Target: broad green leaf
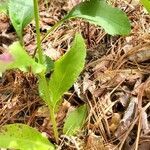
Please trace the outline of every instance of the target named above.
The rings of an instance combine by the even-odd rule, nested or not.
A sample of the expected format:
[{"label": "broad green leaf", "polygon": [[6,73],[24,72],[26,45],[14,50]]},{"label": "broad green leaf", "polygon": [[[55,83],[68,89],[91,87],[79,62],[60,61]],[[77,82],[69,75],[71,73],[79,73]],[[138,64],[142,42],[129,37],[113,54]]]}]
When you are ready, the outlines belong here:
[{"label": "broad green leaf", "polygon": [[118,9],[119,8],[114,8],[106,3],[104,0],[92,0],[88,1],[82,2],[80,4],[73,8],[70,12],[65,18],[66,19],[75,18],[77,17],[85,19],[91,23],[95,24],[96,25],[102,26],[108,34],[115,35],[126,35],[130,33],[131,27],[128,19],[125,13]]},{"label": "broad green leaf", "polygon": [[84,106],[79,106],[81,107],[77,108],[73,111],[69,113],[65,121],[64,127],[63,129],[63,133],[66,135],[71,136],[76,134],[83,126],[85,122],[87,115],[87,107],[86,105],[82,105]]},{"label": "broad green leaf", "polygon": [[52,145],[46,137],[42,136],[42,134],[35,129],[26,125],[22,124],[9,124],[11,125],[6,125],[0,128],[0,148],[8,148],[12,149],[27,150],[55,150],[54,146]]},{"label": "broad green leaf", "polygon": [[86,51],[84,40],[80,34],[76,34],[75,38],[73,42],[72,46],[69,51],[65,54],[58,60],[54,63],[54,72],[52,73],[50,81],[49,80],[50,96],[51,102],[54,108],[55,108],[56,104],[59,103],[60,100],[62,95],[70,88],[77,79],[77,78],[83,69],[85,63]]},{"label": "broad green leaf", "polygon": [[36,74],[46,71],[45,66],[44,66],[40,64],[35,62],[34,59],[32,59],[22,47],[19,42],[16,42],[12,44],[9,48],[9,54],[8,56],[3,58],[3,60],[0,56],[0,73],[4,72],[6,70],[11,69],[15,69],[17,68],[21,70],[22,71],[26,72],[30,70],[35,74]]},{"label": "broad green leaf", "polygon": [[140,0],[141,4],[145,7],[148,12],[150,13],[150,0]]},{"label": "broad green leaf", "polygon": [[20,39],[21,38],[22,40],[22,32],[23,30],[27,25],[32,20],[34,16],[33,1],[31,0],[9,0],[9,10],[8,8],[10,19]]}]

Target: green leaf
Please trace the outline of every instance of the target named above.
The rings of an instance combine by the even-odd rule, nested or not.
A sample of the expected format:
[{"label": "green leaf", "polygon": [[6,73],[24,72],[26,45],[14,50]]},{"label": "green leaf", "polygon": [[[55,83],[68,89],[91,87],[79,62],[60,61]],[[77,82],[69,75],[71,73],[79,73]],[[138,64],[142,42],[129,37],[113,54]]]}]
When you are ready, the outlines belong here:
[{"label": "green leaf", "polygon": [[87,115],[87,106],[85,105],[81,106],[80,107],[75,109],[74,111],[70,112],[65,121],[64,128],[63,127],[63,132],[65,135],[72,136],[76,134],[83,126],[85,122]]},{"label": "green leaf", "polygon": [[4,13],[7,14],[8,6],[8,0],[3,0],[5,1],[0,2],[0,13]]},{"label": "green leaf", "polygon": [[51,74],[51,72],[54,68],[54,62],[49,56],[45,55],[44,56],[44,64],[46,68],[46,72],[45,76],[47,77],[47,82],[45,84],[44,83],[43,79],[46,77],[42,76],[39,76],[38,81],[39,85],[38,83],[38,89],[40,97],[47,103],[50,103],[48,102],[47,101],[47,97],[46,99],[47,95],[47,88],[45,92],[45,85],[46,84],[48,83],[49,79],[50,78],[46,76],[48,75],[49,76],[50,72]]},{"label": "green leaf", "polygon": [[20,39],[22,39],[22,33],[23,29],[27,26],[27,24],[31,22],[34,16],[33,1],[31,0],[9,0],[9,11],[8,9],[9,13],[10,19]]},{"label": "green leaf", "polygon": [[5,60],[0,60],[0,73],[4,72],[6,70],[11,69],[15,69],[17,68],[21,70],[22,71],[26,72],[31,70],[34,74],[37,74],[46,71],[45,66],[44,66],[40,64],[35,62],[34,59],[32,59],[22,47],[19,42],[14,42],[9,48],[10,52],[9,50],[9,55],[11,55],[11,60],[9,61],[10,60],[4,61]]},{"label": "green leaf", "polygon": [[149,13],[150,13],[150,0],[140,0],[141,4],[146,8]]},{"label": "green leaf", "polygon": [[[38,89],[40,97],[46,102],[46,104],[50,103],[47,101],[47,95],[48,97],[47,93],[47,89],[44,88],[45,86],[43,79],[43,77],[41,76],[39,76],[38,81]],[[47,85],[47,82],[46,83]]]},{"label": "green leaf", "polygon": [[22,71],[27,72],[25,71],[29,71],[30,68],[31,70],[34,74],[35,74],[43,72],[45,69],[46,68],[42,65],[38,63],[36,63],[34,59],[32,59],[22,47],[19,43],[20,42],[16,42],[14,43],[9,47],[10,51],[11,55],[12,54],[14,61],[10,66],[11,70],[13,68],[18,68]]},{"label": "green leaf", "polygon": [[65,18],[66,19],[75,18],[77,17],[85,19],[91,23],[95,24],[96,25],[102,26],[108,34],[115,35],[126,35],[130,33],[131,27],[128,19],[125,13],[118,9],[119,8],[114,8],[106,3],[104,0],[92,0],[88,1],[82,2],[80,4],[73,8],[70,12]]},{"label": "green leaf", "polygon": [[0,129],[0,147],[3,148],[7,148],[23,150],[55,150],[54,146],[52,145],[46,137],[42,136],[42,134],[35,129],[23,124],[12,124],[10,125],[6,125],[1,128]]},{"label": "green leaf", "polygon": [[77,78],[83,69],[85,63],[86,51],[84,40],[80,34],[76,34],[75,38],[73,42],[72,46],[69,51],[65,54],[58,60],[55,62],[54,67],[54,71],[51,76],[51,78],[49,82],[50,94],[51,95],[50,99],[53,106],[55,109],[56,104],[61,100],[61,96],[70,88],[77,79]]},{"label": "green leaf", "polygon": [[50,73],[54,68],[54,62],[49,56],[45,55],[44,56],[44,63],[46,67],[46,73]]}]

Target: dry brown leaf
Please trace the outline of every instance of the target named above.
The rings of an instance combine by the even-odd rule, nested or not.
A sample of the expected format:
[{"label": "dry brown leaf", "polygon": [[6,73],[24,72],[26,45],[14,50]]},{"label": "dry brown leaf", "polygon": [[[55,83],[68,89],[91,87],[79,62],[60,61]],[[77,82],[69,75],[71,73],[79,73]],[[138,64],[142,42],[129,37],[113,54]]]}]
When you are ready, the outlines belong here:
[{"label": "dry brown leaf", "polygon": [[102,137],[96,135],[92,132],[91,132],[87,139],[87,144],[85,149],[90,150],[108,150],[110,149],[106,148],[103,142],[103,141]]},{"label": "dry brown leaf", "polygon": [[148,117],[146,112],[144,111],[142,111],[141,116],[142,120],[141,118],[142,122],[142,129],[144,133],[145,134],[146,134],[150,131],[148,119],[147,120]]},{"label": "dry brown leaf", "polygon": [[44,52],[47,56],[48,56],[53,60],[57,60],[61,55],[61,53],[52,47],[50,43],[49,43],[46,48]]},{"label": "dry brown leaf", "polygon": [[145,92],[146,97],[150,99],[150,77],[149,80],[146,85]]},{"label": "dry brown leaf", "polygon": [[132,116],[136,114],[134,114],[135,112],[135,108],[138,101],[137,97],[131,97],[129,104],[127,108],[121,121],[122,122],[127,125],[129,121],[130,122],[133,118],[135,116]]},{"label": "dry brown leaf", "polygon": [[146,61],[150,59],[150,47],[145,47],[145,48],[146,49],[139,51],[133,55],[129,56],[129,60],[136,62],[142,62]]},{"label": "dry brown leaf", "polygon": [[139,145],[139,146],[138,150],[150,150],[150,140],[143,142]]},{"label": "dry brown leaf", "polygon": [[0,13],[0,33],[5,32],[6,32],[6,31],[10,25],[8,16],[2,13]]},{"label": "dry brown leaf", "polygon": [[129,104],[125,112],[121,121],[120,120],[120,124],[116,132],[115,133],[116,136],[118,137],[124,133],[124,132],[128,130],[128,128],[131,124],[131,123],[133,120],[135,113],[135,109],[137,102],[138,98],[137,100],[137,97],[131,97]]},{"label": "dry brown leaf", "polygon": [[49,117],[49,110],[47,106],[46,105],[42,105],[44,106],[39,107],[35,115],[35,116],[44,117]]},{"label": "dry brown leaf", "polygon": [[95,86],[94,82],[90,80],[90,78],[89,73],[85,73],[83,80],[83,94],[85,94],[88,89],[92,94],[93,94],[95,90],[96,87]]}]

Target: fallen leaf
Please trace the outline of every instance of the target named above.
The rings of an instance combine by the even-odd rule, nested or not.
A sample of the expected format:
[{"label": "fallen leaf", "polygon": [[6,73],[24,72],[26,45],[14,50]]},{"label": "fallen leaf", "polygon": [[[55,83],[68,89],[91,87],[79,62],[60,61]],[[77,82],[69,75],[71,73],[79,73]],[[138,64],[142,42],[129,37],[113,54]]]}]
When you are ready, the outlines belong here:
[{"label": "fallen leaf", "polygon": [[122,120],[120,121],[123,122],[125,124],[127,124],[125,123],[129,121],[129,123],[132,119],[135,112],[135,107],[138,101],[137,97],[131,97],[129,104],[125,112]]},{"label": "fallen leaf", "polygon": [[142,127],[144,134],[147,134],[150,130],[149,126],[148,117],[147,113],[144,111],[143,110],[141,114],[142,120]]}]

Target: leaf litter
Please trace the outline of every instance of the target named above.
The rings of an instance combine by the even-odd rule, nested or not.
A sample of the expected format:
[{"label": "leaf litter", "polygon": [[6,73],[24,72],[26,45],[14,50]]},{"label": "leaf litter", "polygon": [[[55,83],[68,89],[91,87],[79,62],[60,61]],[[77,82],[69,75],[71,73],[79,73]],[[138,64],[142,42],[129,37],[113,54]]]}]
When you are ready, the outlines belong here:
[{"label": "leaf litter", "polygon": [[[62,54],[64,54],[72,41],[72,38],[76,31],[81,31],[86,41],[88,49],[85,69],[75,84],[64,97],[64,101],[57,115],[58,126],[61,134],[64,123],[64,119],[68,112],[77,106],[84,103],[88,104],[89,108],[87,123],[77,136],[71,137],[61,135],[58,149],[77,150],[87,149],[90,150],[112,150],[130,149],[149,150],[150,144],[150,70],[150,32],[149,28],[150,18],[149,14],[135,1],[121,1],[117,0],[112,2],[113,6],[118,6],[126,12],[132,24],[132,32],[128,37],[112,36],[108,35],[100,28],[78,19],[67,22],[60,27],[49,37],[43,42],[43,48],[46,54],[50,56],[53,60],[57,60]],[[2,78],[0,80],[0,126],[12,123],[24,123],[37,128],[39,131],[44,132],[53,142],[52,126],[48,116],[47,108],[38,96],[37,83],[37,79],[30,73],[23,73],[19,71],[10,70],[3,74]],[[75,5],[80,2],[75,0],[55,1],[46,4],[44,0],[40,0],[40,22],[42,35],[59,20]],[[2,37],[0,41],[1,49],[6,49],[12,42],[16,40],[16,36],[8,18],[6,16],[2,16],[0,20],[0,37]],[[25,30],[24,39],[26,48],[29,49],[29,53],[33,54],[35,48],[35,25],[33,21]]]}]

